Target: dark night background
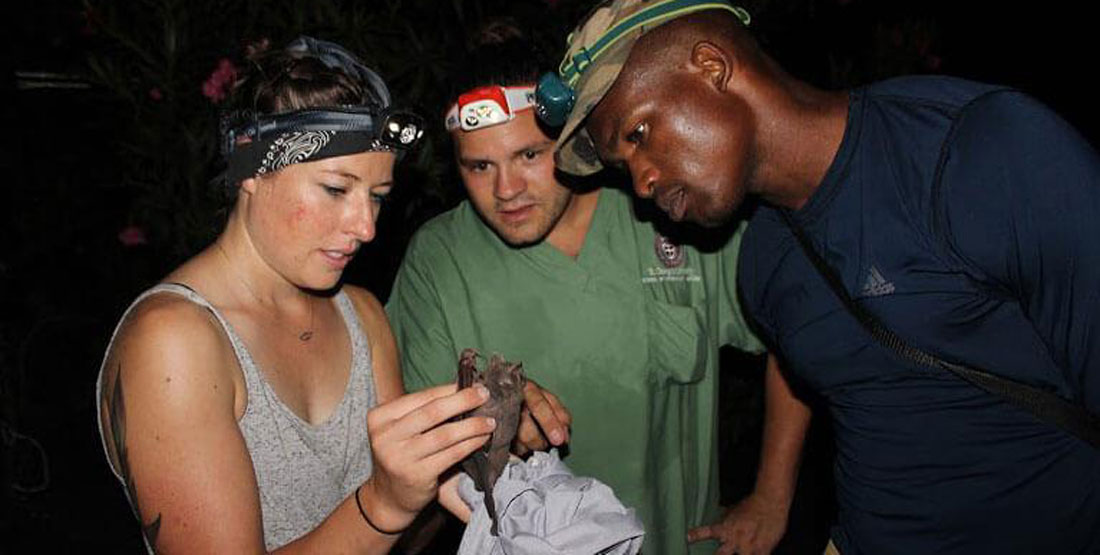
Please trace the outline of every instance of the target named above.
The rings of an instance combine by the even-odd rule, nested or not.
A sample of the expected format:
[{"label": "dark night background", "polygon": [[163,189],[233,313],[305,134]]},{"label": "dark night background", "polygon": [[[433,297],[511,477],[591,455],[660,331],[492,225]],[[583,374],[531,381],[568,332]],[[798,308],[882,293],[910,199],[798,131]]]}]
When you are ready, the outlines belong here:
[{"label": "dark night background", "polygon": [[[8,9],[1,82],[7,100],[0,105],[4,141],[0,167],[7,180],[0,190],[0,462],[0,553],[93,551],[134,552],[140,549],[137,526],[106,464],[95,428],[94,381],[111,330],[128,301],[214,237],[216,196],[208,180],[215,174],[216,74],[221,59],[240,67],[246,48],[266,38],[277,46],[302,33],[343,43],[386,77],[396,95],[435,120],[471,29],[486,16],[505,13],[534,28],[535,36],[554,48],[591,2],[538,0],[280,1],[223,3],[210,0],[131,0],[126,2],[41,0]],[[941,73],[1016,86],[1054,107],[1096,145],[1100,121],[1092,106],[1093,26],[1077,4],[1062,0],[1015,9],[998,2],[830,0],[757,0],[744,3],[755,16],[753,27],[769,51],[795,75],[822,87],[842,88],[905,73]],[[425,219],[460,201],[461,190],[448,162],[449,147],[438,128],[398,178],[403,184],[380,224],[379,239],[350,266],[345,280],[368,287],[384,300],[409,235]],[[723,496],[730,502],[751,489],[759,439],[759,362],[728,351],[723,382]],[[814,435],[795,518],[801,538],[814,538],[831,517],[828,475],[828,426]],[[795,537],[788,539],[786,552],[806,551]]]}]

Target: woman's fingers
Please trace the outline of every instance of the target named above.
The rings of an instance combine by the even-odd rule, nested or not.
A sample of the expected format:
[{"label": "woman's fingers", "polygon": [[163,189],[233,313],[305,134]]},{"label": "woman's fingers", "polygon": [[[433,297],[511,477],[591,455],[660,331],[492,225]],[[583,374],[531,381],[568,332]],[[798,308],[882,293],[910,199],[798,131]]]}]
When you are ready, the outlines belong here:
[{"label": "woman's fingers", "polygon": [[449,420],[484,403],[489,395],[483,385],[456,391],[455,384],[450,384],[406,395],[374,408],[368,415],[368,425],[375,462],[375,480],[380,491],[384,492],[395,505],[407,511],[417,511],[435,495],[440,475],[455,464],[486,443],[495,427],[493,420],[485,417],[472,417],[453,422]]},{"label": "woman's fingers", "polygon": [[395,434],[399,437],[410,437],[429,430],[454,417],[471,410],[484,403],[489,397],[489,390],[479,385],[456,392],[454,384],[432,388],[404,396],[377,407],[368,414],[368,424],[374,432]]},{"label": "woman's fingers", "polygon": [[429,467],[439,469],[437,473],[441,473],[445,470],[460,462],[485,444],[489,439],[491,435],[486,434],[463,440],[437,452],[423,460]]},{"label": "woman's fingers", "polygon": [[423,491],[435,490],[439,475],[488,442],[495,425],[489,418],[474,417],[458,422],[446,424],[421,435],[398,442],[379,445],[376,454],[378,474],[392,477],[396,482]]},{"label": "woman's fingers", "polygon": [[378,418],[384,420],[396,420],[431,401],[455,393],[456,385],[452,383],[424,389],[419,391],[403,395],[373,408],[371,412]]},{"label": "woman's fingers", "polygon": [[[438,395],[446,389],[432,388],[436,391],[420,396],[421,405],[406,403],[381,416],[369,414],[368,418],[373,448],[378,459],[395,472],[402,473],[413,470],[410,466],[424,465],[427,459],[473,439],[477,445],[471,449],[459,448],[468,453],[486,441],[497,425],[492,419],[484,417],[472,417],[450,422],[452,418],[479,406],[488,398],[488,390],[479,385],[455,393]],[[424,471],[436,475],[448,468],[430,465]],[[384,420],[411,406],[414,407],[398,419]],[[393,402],[405,400],[401,397]]]},{"label": "woman's fingers", "polygon": [[447,423],[432,429],[409,441],[407,448],[422,458],[429,458],[467,440],[476,439],[483,443],[496,427],[496,423],[493,419],[484,417],[471,417],[460,421]]}]

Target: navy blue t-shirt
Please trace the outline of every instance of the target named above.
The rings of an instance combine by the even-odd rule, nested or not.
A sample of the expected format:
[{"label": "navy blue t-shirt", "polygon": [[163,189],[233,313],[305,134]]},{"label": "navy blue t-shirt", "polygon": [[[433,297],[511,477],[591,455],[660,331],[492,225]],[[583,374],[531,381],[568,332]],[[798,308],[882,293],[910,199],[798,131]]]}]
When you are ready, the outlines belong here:
[{"label": "navy blue t-shirt", "polygon": [[[1100,413],[1100,157],[1067,123],[1032,98],[1008,89],[943,77],[912,77],[886,81],[852,91],[845,137],[825,178],[807,204],[792,215],[840,277],[849,293],[909,343],[945,358],[1052,390]],[[1100,450],[949,374],[911,364],[873,341],[844,307],[806,257],[775,208],[762,207],[753,218],[743,242],[739,278],[747,308],[794,375],[827,398],[836,429],[839,523],[833,537],[844,555],[898,553],[1100,553]]]}]

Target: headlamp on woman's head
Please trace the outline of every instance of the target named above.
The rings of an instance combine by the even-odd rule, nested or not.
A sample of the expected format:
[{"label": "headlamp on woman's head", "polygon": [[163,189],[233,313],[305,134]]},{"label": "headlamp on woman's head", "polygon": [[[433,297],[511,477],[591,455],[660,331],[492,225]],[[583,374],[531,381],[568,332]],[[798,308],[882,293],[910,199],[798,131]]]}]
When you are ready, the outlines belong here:
[{"label": "headlamp on woman's head", "polygon": [[445,117],[445,126],[448,132],[456,130],[471,131],[511,121],[518,112],[535,107],[535,86],[512,87],[492,86],[478,87],[459,96],[456,103],[451,106]]},{"label": "headlamp on woman's head", "polygon": [[246,113],[232,113],[223,118],[222,151],[228,163],[228,178],[232,184],[244,179],[273,172],[291,164],[370,151],[388,151],[400,155],[415,147],[423,136],[423,119],[412,111],[390,108],[381,109],[367,106],[345,106],[337,108],[315,108],[262,116]]},{"label": "headlamp on woman's head", "polygon": [[306,109],[259,117],[241,112],[228,114],[223,120],[223,154],[229,156],[241,145],[263,140],[289,132],[320,131],[359,133],[370,143],[396,150],[408,150],[414,147],[422,137],[424,127],[422,117],[410,111],[390,108],[381,110],[360,106],[347,106],[338,108]]},{"label": "headlamp on woman's head", "polygon": [[[422,137],[424,127],[422,119],[416,113],[392,107],[390,92],[381,77],[360,62],[355,56],[338,44],[303,36],[290,43],[283,54],[295,59],[311,58],[320,62],[331,72],[340,72],[358,85],[361,98],[351,105],[333,106],[315,106],[282,113],[262,114],[255,111],[255,97],[252,109],[243,109],[224,114],[221,123],[221,151],[228,164],[227,177],[231,185],[244,179],[277,171],[291,164],[371,151],[392,151],[398,156],[415,147]],[[259,72],[257,79],[274,79],[265,75],[263,65],[257,65]]]}]

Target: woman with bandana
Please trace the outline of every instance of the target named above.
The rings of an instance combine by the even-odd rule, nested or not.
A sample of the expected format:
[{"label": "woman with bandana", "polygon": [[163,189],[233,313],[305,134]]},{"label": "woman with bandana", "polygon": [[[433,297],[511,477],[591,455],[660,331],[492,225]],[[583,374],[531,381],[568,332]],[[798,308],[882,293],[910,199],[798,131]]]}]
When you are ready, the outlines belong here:
[{"label": "woman with bandana", "polygon": [[401,152],[413,146],[421,135],[418,117],[394,108],[384,82],[340,46],[303,37],[284,49],[262,56],[235,89],[236,109],[224,120],[222,141],[227,163],[226,184],[236,192],[228,220],[218,239],[133,301],[112,337],[97,384],[100,430],[110,466],[125,487],[150,552],[325,552],[378,553],[387,552],[420,510],[436,496],[440,474],[483,444],[496,424],[486,417],[447,421],[483,403],[487,394],[482,386],[457,392],[452,384],[404,396],[394,341],[382,307],[367,291],[341,283],[341,274],[360,246],[374,238],[379,210],[393,187],[393,167]]}]

